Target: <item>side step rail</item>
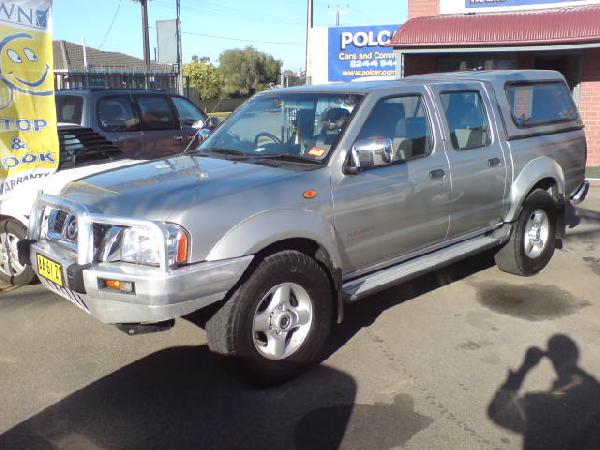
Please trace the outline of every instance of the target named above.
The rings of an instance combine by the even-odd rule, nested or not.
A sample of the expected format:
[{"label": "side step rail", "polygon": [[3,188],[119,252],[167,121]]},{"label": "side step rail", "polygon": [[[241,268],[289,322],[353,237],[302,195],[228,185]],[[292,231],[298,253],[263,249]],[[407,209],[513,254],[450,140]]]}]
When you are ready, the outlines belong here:
[{"label": "side step rail", "polygon": [[471,255],[500,244],[503,240],[492,237],[484,236],[460,242],[429,254],[423,255],[398,264],[363,276],[349,281],[343,284],[342,289],[345,301],[352,302],[396,284],[406,281],[447,265]]}]

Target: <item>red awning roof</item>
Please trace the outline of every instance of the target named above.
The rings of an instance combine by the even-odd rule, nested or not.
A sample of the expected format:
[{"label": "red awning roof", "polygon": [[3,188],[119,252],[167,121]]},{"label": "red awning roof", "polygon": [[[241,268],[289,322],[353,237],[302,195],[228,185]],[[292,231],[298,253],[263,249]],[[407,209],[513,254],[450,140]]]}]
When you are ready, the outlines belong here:
[{"label": "red awning roof", "polygon": [[567,44],[600,43],[600,6],[591,6],[520,12],[456,15],[445,15],[413,18],[406,22],[393,37],[390,44],[395,48],[402,49],[416,48],[498,46]]}]

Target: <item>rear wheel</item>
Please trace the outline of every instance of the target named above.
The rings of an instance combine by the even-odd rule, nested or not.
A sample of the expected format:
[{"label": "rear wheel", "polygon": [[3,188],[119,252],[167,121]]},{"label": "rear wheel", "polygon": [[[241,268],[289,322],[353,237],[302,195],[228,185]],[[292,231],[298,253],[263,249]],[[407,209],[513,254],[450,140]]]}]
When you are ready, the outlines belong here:
[{"label": "rear wheel", "polygon": [[26,239],[27,233],[27,228],[15,219],[5,219],[0,222],[0,281],[14,285],[25,285],[31,283],[36,276],[31,266],[21,264],[18,259],[17,244],[20,240]]},{"label": "rear wheel", "polygon": [[299,252],[288,250],[265,257],[225,303],[209,320],[206,327],[209,347],[214,352],[229,356],[256,384],[269,385],[282,382],[296,375],[310,364],[318,360],[331,328],[333,313],[332,293],[328,277],[318,262],[309,256]]},{"label": "rear wheel", "polygon": [[526,198],[521,213],[513,226],[509,240],[505,245],[495,256],[496,264],[501,270],[518,275],[528,276],[536,274],[548,264],[555,250],[556,238],[557,209],[552,196],[543,190],[537,189]]}]

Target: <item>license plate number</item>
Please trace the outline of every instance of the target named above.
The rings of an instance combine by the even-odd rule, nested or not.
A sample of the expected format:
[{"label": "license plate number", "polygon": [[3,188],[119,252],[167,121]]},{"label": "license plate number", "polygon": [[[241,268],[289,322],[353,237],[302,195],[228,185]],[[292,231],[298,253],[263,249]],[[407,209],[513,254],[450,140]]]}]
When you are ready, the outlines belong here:
[{"label": "license plate number", "polygon": [[60,264],[55,262],[50,259],[38,254],[37,257],[38,269],[39,275],[55,283],[60,286],[63,286],[62,267]]}]

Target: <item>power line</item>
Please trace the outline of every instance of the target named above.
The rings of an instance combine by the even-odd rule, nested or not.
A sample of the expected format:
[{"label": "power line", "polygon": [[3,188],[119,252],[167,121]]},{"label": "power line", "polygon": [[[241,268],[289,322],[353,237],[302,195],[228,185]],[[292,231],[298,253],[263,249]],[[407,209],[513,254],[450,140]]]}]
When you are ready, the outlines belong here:
[{"label": "power line", "polygon": [[[204,16],[213,16],[229,18],[235,17],[245,19],[261,19],[281,24],[300,25],[305,22],[294,21],[284,17],[265,14],[258,14],[254,11],[226,6],[205,2],[200,5],[191,5],[186,3],[182,3],[182,7],[184,8],[186,13]],[[154,5],[173,9],[174,5],[170,2],[166,0],[156,0],[152,2]]]},{"label": "power line", "polygon": [[210,34],[198,33],[194,32],[182,31],[182,34],[192,35],[197,36],[213,38],[227,40],[243,42],[252,43],[272,44],[277,45],[304,45],[304,43],[298,42],[285,42],[271,41],[253,40],[237,38]]},{"label": "power line", "polygon": [[121,0],[119,0],[115,13],[109,27],[108,28],[106,33],[102,42],[98,47],[98,49],[101,49],[104,45],[105,44],[109,34],[115,22],[121,7]]}]

